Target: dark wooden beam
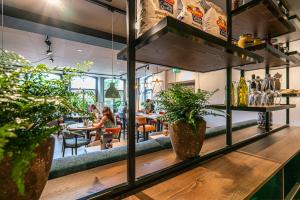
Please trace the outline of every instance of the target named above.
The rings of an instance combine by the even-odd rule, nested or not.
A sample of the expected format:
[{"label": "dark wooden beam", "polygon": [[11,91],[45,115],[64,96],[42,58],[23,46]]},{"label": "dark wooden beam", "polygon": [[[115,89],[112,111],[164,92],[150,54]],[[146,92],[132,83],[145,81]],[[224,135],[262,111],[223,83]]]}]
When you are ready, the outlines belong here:
[{"label": "dark wooden beam", "polygon": [[[111,41],[112,37],[111,33],[109,33],[94,29],[75,24],[73,23],[67,22],[49,17],[43,16],[42,15],[23,10],[16,8],[4,5],[3,13],[4,15],[29,21],[49,26],[74,32],[82,34],[100,38]],[[126,44],[126,38],[118,35],[114,35],[114,41],[119,43]],[[2,14],[1,10],[0,13]]]}]

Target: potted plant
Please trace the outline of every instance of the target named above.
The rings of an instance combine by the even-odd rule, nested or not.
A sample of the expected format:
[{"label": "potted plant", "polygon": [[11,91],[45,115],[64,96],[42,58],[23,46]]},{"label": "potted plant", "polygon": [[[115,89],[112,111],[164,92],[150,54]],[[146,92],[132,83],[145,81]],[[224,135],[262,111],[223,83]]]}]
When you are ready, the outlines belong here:
[{"label": "potted plant", "polygon": [[204,117],[208,115],[221,115],[220,113],[214,112],[216,110],[211,108],[210,109],[208,100],[214,92],[209,92],[201,90],[195,92],[191,89],[179,84],[175,84],[168,89],[163,91],[159,92],[156,97],[156,101],[158,108],[165,111],[163,118],[163,120],[169,122],[169,130],[171,142],[174,150],[178,158],[182,160],[185,160],[199,155],[201,149],[204,141],[206,128],[206,123]]},{"label": "potted plant", "polygon": [[67,67],[61,69],[63,72],[60,79],[51,79],[46,75],[56,69],[51,70],[44,65],[32,66],[25,58],[14,53],[15,52],[2,51],[0,54],[0,150],[0,199],[39,199],[42,191],[47,181],[53,155],[54,139],[50,136],[58,130],[58,126],[54,123],[62,116],[74,112],[85,114],[86,112],[76,106],[76,94],[68,90],[71,79],[75,76],[83,74],[80,71]]}]

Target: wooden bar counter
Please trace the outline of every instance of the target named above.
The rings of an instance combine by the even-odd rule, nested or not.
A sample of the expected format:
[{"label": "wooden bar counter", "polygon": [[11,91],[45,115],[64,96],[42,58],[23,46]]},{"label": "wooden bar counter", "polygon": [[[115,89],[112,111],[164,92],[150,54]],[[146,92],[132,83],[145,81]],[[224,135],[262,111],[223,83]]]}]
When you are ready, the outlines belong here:
[{"label": "wooden bar counter", "polygon": [[194,169],[179,175],[127,198],[127,200],[158,200],[162,199],[183,200],[193,200],[199,199],[204,200],[229,199],[233,200],[248,199],[256,192],[292,158],[299,153],[300,147],[300,128],[289,127],[238,150],[209,161]]}]

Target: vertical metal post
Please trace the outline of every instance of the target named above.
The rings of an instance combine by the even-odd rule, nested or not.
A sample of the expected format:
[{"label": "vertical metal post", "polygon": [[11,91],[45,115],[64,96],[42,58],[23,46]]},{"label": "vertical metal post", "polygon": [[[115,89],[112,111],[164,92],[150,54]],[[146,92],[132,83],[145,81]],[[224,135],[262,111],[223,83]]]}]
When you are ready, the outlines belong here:
[{"label": "vertical metal post", "polygon": [[226,5],[227,21],[227,41],[230,42],[232,41],[232,0],[226,0]]},{"label": "vertical metal post", "polygon": [[[231,66],[227,66],[226,73],[226,118],[226,144],[228,145],[232,145],[232,115],[231,104],[232,104],[231,100],[231,96],[232,88],[231,89],[232,81],[232,70]],[[230,43],[232,42],[232,16],[231,12],[232,8],[232,0],[226,0],[227,23],[227,42]],[[227,64],[230,65],[230,63]]]},{"label": "vertical metal post", "polygon": [[127,163],[127,179],[129,185],[133,185],[135,182],[135,75],[136,71],[135,56],[135,26],[136,0],[127,0],[127,58],[128,56],[127,63],[127,69],[128,91],[128,131],[127,152],[128,156]]},{"label": "vertical metal post", "polygon": [[[268,132],[270,131],[270,112],[266,112],[265,115],[265,131]],[[268,75],[270,73],[270,69],[269,66],[266,66],[265,69],[265,75]]]},{"label": "vertical metal post", "polygon": [[227,76],[226,83],[226,144],[228,145],[232,145],[232,120],[231,99],[231,93],[232,87],[231,89],[232,77],[232,69],[230,66],[226,71],[226,78]]},{"label": "vertical metal post", "polygon": [[[290,82],[289,78],[290,80],[290,71],[289,64],[289,60],[287,60],[288,64],[286,68],[286,89],[289,89],[290,85],[289,82]],[[290,123],[290,111],[288,108],[286,111],[286,124],[289,125]],[[290,99],[287,95],[286,100],[286,104],[289,105],[290,103]],[[289,41],[288,43],[287,41],[286,46],[289,52]]]}]

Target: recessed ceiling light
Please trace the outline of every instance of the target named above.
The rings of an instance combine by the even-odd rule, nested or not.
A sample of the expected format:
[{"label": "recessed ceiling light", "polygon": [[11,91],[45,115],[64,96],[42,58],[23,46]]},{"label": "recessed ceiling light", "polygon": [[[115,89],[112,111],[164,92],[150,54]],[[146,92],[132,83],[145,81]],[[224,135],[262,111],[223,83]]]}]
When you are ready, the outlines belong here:
[{"label": "recessed ceiling light", "polygon": [[84,50],[78,49],[75,51],[82,52]]},{"label": "recessed ceiling light", "polygon": [[47,0],[48,3],[53,5],[57,5],[61,3],[61,0]]}]

